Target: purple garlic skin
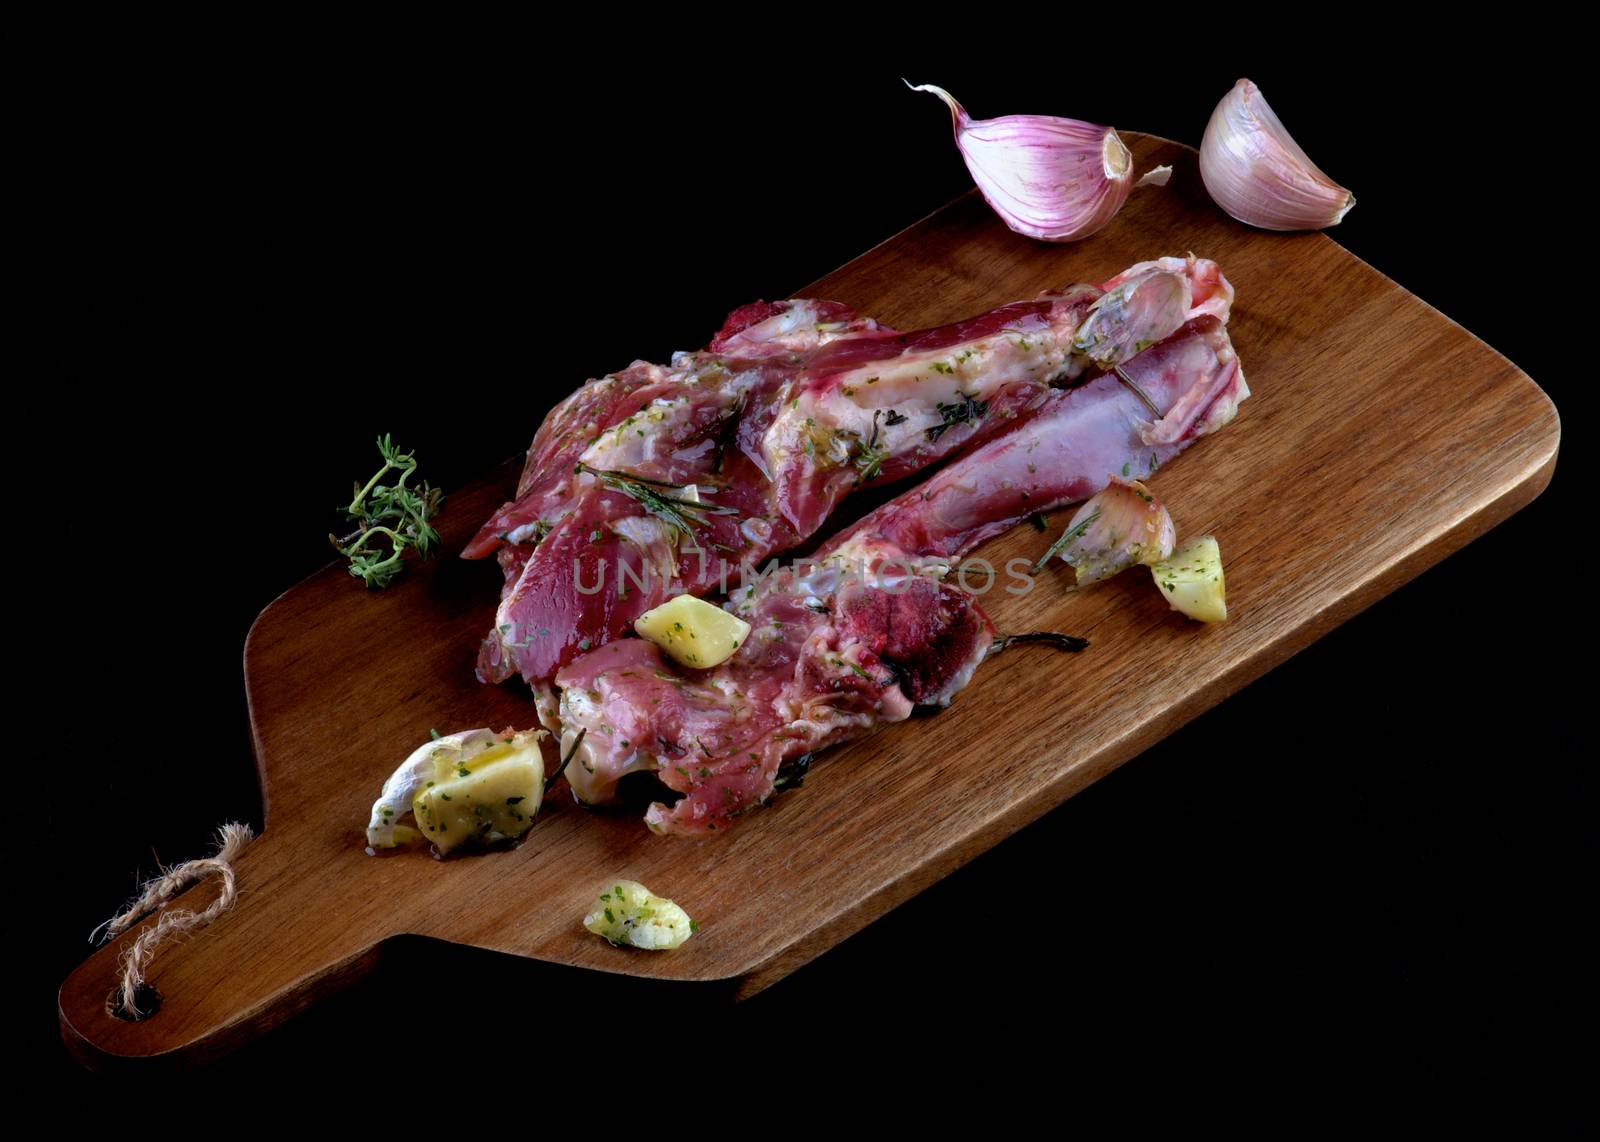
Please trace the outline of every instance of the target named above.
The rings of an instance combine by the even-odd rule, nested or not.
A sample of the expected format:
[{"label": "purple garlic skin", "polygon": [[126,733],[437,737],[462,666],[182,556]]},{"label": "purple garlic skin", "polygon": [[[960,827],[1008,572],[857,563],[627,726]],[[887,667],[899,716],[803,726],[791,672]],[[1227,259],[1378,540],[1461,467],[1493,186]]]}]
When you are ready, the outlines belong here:
[{"label": "purple garlic skin", "polygon": [[981,194],[1010,229],[1026,236],[1049,242],[1075,241],[1093,234],[1107,225],[1122,207],[1133,185],[1133,157],[1112,128],[1067,118],[1031,115],[1013,115],[987,120],[973,120],[947,90],[931,85],[911,86],[912,90],[932,93],[942,99],[951,111],[956,144]]},{"label": "purple garlic skin", "polygon": [[1068,533],[1082,529],[1061,553],[1061,558],[1075,568],[1079,587],[1104,580],[1134,565],[1151,565],[1169,557],[1176,543],[1176,529],[1167,509],[1142,482],[1114,475],[1107,487],[1081,505],[1068,524]]},{"label": "purple garlic skin", "polygon": [[1201,143],[1198,160],[1202,179],[1213,200],[1230,216],[1249,225],[1273,231],[1317,230],[1336,225],[1355,204],[1354,196],[1323,173],[1291,137],[1256,86],[1247,79],[1240,79],[1213,111]]}]

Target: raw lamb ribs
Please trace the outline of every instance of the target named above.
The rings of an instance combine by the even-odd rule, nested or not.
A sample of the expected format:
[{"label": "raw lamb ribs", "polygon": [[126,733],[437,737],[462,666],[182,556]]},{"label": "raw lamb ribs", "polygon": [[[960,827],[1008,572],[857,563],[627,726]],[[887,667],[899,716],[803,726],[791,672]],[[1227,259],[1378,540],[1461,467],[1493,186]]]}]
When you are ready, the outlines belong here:
[{"label": "raw lamb ribs", "polygon": [[1213,262],[1191,258],[1140,263],[1100,286],[1080,285],[1010,304],[965,321],[921,332],[900,333],[835,302],[811,300],[759,303],[735,311],[705,350],[676,354],[668,366],[640,362],[583,386],[548,415],[533,441],[515,500],[501,507],[462,552],[467,559],[496,554],[507,578],[494,625],[479,650],[478,676],[488,682],[520,674],[541,696],[541,717],[551,720],[549,683],[575,657],[629,633],[636,617],[681,591],[702,595],[727,589],[726,567],[754,566],[809,539],[852,490],[909,475],[1033,416],[1063,387],[1132,360],[1200,315],[1225,317],[1233,293]]},{"label": "raw lamb ribs", "polygon": [[680,799],[651,805],[645,820],[654,832],[698,834],[716,830],[770,797],[786,763],[908,717],[915,705],[944,705],[965,685],[994,643],[995,629],[973,596],[942,579],[976,545],[1032,514],[1093,496],[1118,471],[1152,472],[1197,438],[1226,424],[1249,391],[1223,325],[1226,305],[1193,315],[1176,332],[1122,364],[1123,377],[1104,372],[1072,390],[1053,391],[1008,430],[824,544],[813,564],[783,569],[733,592],[728,607],[752,624],[751,632],[733,658],[709,671],[681,668],[645,639],[619,639],[571,661],[558,675],[563,753],[574,753],[566,775],[580,801],[608,801],[625,773],[651,769]]}]

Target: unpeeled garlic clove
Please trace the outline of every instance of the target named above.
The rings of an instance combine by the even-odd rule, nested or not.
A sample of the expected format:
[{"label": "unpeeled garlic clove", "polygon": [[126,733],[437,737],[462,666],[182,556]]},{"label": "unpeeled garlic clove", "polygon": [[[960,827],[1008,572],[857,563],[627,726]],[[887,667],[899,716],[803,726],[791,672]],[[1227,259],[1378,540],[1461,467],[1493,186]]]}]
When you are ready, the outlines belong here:
[{"label": "unpeeled garlic clove", "polygon": [[1140,481],[1113,475],[1105,488],[1081,506],[1069,523],[1066,535],[1071,537],[1059,556],[1075,568],[1077,583],[1080,587],[1109,578],[1133,565],[1152,565],[1170,556],[1176,543],[1176,529],[1166,506]]},{"label": "unpeeled garlic clove", "polygon": [[1011,230],[1040,240],[1062,242],[1088,237],[1108,224],[1126,200],[1133,183],[1133,156],[1112,128],[1055,116],[1014,115],[988,120],[972,120],[950,93],[934,85],[908,85],[912,90],[932,93],[942,99],[951,111],[957,145],[982,195]]},{"label": "unpeeled garlic clove", "polygon": [[1259,228],[1283,231],[1320,229],[1337,224],[1355,203],[1354,195],[1328,178],[1294,141],[1253,82],[1241,78],[1215,109],[1209,121],[1198,153],[1201,176],[1213,200],[1233,218]]}]

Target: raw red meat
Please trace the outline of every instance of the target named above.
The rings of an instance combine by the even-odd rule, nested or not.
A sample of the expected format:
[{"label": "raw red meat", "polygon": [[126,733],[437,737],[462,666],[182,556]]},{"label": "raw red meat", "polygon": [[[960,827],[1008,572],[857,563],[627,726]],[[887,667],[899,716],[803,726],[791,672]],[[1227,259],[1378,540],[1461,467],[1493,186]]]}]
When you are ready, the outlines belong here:
[{"label": "raw red meat", "polygon": [[515,500],[497,512],[462,553],[472,559],[498,551],[507,579],[495,625],[479,651],[478,677],[495,682],[519,673],[539,690],[573,657],[627,633],[637,616],[681,591],[704,594],[728,589],[727,568],[752,567],[807,540],[855,488],[912,474],[1033,414],[1061,386],[1133,357],[1199,313],[1225,312],[1232,293],[1212,263],[1191,258],[1142,263],[1100,286],[1077,285],[936,329],[900,334],[831,301],[759,302],[736,311],[704,351],[676,354],[668,367],[643,362],[585,385],[549,415],[534,440]]},{"label": "raw red meat", "polygon": [[651,806],[646,821],[656,831],[693,834],[721,828],[771,795],[785,764],[908,716],[915,705],[944,705],[964,686],[993,643],[994,629],[973,596],[942,580],[951,567],[978,544],[1032,513],[1090,497],[1121,472],[1152,473],[1199,436],[1225,425],[1249,391],[1221,319],[1207,311],[1124,364],[1069,390],[1049,392],[1031,414],[909,492],[887,503],[825,545],[815,558],[735,590],[726,606],[752,624],[751,633],[731,660],[707,671],[683,668],[642,639],[620,639],[574,659],[557,676],[564,750],[576,749],[566,776],[581,801],[610,800],[622,775],[650,769],[681,799]]}]

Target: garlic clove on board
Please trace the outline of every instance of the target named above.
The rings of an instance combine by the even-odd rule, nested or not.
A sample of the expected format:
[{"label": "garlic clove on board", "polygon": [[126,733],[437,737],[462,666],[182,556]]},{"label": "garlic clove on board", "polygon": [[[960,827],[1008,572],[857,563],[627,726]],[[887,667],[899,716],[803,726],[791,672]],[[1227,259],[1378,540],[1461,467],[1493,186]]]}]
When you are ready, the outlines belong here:
[{"label": "garlic clove on board", "polygon": [[1112,128],[1053,116],[1014,115],[988,120],[972,120],[955,98],[939,86],[906,84],[911,90],[931,93],[942,99],[951,111],[957,146],[982,195],[1011,230],[1036,239],[1059,242],[1077,240],[1097,232],[1109,223],[1124,203],[1133,184],[1133,157]]},{"label": "garlic clove on board", "polygon": [[1213,200],[1233,218],[1262,229],[1283,231],[1320,229],[1337,224],[1355,203],[1354,195],[1325,176],[1291,137],[1256,86],[1247,79],[1240,79],[1214,110],[1205,131],[1199,153],[1200,173]]},{"label": "garlic clove on board", "polygon": [[1112,475],[1106,488],[1084,503],[1070,520],[1066,534],[1073,537],[1060,553],[1060,558],[1075,568],[1077,586],[1103,581],[1134,565],[1153,565],[1170,556],[1176,543],[1176,528],[1165,505],[1139,480]]}]

